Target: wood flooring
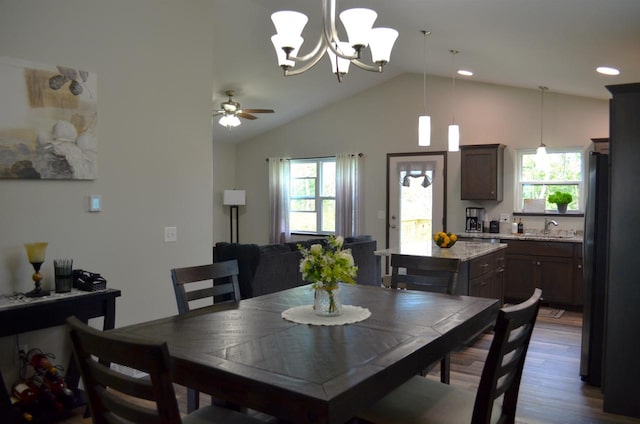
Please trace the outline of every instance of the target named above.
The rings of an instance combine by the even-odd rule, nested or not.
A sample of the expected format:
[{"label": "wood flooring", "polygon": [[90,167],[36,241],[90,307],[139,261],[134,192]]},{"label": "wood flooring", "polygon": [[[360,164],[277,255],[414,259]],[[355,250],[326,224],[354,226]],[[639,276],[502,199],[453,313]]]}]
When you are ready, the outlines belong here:
[{"label": "wood flooring", "polygon": [[[520,390],[517,413],[517,424],[585,424],[598,423],[615,424],[640,423],[640,419],[636,419],[602,412],[603,398],[600,388],[593,387],[581,381],[579,374],[582,317],[581,313],[566,311],[561,318],[539,317],[536,324],[528,352]],[[493,335],[488,333],[483,335],[469,347],[459,352],[453,352],[451,356],[451,384],[476,391],[482,369]],[[91,420],[82,418],[82,410],[77,410],[75,416],[63,422],[70,424],[90,424]],[[185,411],[186,391],[182,386],[175,386],[181,411]],[[439,379],[439,369],[435,367],[428,378]],[[206,397],[202,396],[201,404],[206,404]]]}]

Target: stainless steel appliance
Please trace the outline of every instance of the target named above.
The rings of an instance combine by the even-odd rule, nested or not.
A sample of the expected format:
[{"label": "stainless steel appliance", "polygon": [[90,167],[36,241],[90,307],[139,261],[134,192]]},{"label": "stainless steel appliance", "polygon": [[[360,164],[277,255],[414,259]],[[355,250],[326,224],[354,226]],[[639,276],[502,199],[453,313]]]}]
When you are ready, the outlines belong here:
[{"label": "stainless steel appliance", "polygon": [[483,224],[485,212],[485,208],[473,207],[466,207],[466,221],[465,232],[475,233],[479,233],[483,232]]},{"label": "stainless steel appliance", "polygon": [[589,158],[588,191],[585,212],[583,250],[583,318],[580,374],[583,381],[595,386],[601,386],[603,373],[604,328],[606,312],[606,295],[608,283],[608,262],[609,190],[609,155],[592,152]]}]

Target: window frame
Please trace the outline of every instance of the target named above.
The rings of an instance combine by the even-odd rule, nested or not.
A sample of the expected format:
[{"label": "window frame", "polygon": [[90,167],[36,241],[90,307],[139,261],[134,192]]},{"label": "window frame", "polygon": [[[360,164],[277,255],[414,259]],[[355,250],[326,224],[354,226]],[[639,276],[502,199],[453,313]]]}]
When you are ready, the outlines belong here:
[{"label": "window frame", "polygon": [[[588,170],[588,162],[586,158],[587,153],[583,147],[566,147],[552,148],[546,147],[547,154],[568,153],[579,153],[581,160],[581,180],[546,180],[540,185],[577,185],[579,196],[578,209],[567,211],[567,214],[580,214],[584,213],[586,191],[585,180]],[[523,155],[536,154],[536,149],[516,149],[516,155],[515,184],[514,211],[519,211],[524,212],[523,199],[523,186],[527,184],[540,184],[540,181],[522,180],[522,169]],[[545,209],[544,214],[553,212],[553,209]]]},{"label": "window frame", "polygon": [[[316,177],[315,194],[313,197],[307,196],[294,196],[292,192],[294,186],[293,181],[300,178],[294,178],[292,171],[290,177],[289,200],[289,221],[292,226],[291,214],[296,213],[304,213],[309,211],[294,210],[291,205],[294,200],[306,200],[315,199],[315,204],[316,222],[316,231],[308,231],[297,229],[291,227],[289,231],[293,234],[310,235],[334,235],[336,231],[322,231],[322,225],[324,214],[322,206],[325,200],[331,200],[336,201],[336,196],[323,196],[320,192],[325,178],[323,168],[323,163],[333,163],[335,166],[337,158],[333,155],[328,157],[322,157],[298,159],[290,159],[290,165],[292,168],[295,164],[312,163],[316,163]],[[334,188],[336,183],[334,175]]]}]

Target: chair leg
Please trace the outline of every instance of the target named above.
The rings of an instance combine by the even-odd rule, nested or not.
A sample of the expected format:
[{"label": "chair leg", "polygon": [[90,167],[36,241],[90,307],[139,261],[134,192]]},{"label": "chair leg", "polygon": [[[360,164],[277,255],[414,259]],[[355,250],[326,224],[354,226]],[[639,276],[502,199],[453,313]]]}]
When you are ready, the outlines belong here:
[{"label": "chair leg", "polygon": [[193,412],[199,408],[199,392],[193,389],[189,388],[187,388],[187,411],[189,414]]},{"label": "chair leg", "polygon": [[449,384],[450,382],[450,363],[451,361],[450,354],[446,354],[442,359],[441,361],[440,368],[440,372],[441,376],[440,378],[442,383]]}]

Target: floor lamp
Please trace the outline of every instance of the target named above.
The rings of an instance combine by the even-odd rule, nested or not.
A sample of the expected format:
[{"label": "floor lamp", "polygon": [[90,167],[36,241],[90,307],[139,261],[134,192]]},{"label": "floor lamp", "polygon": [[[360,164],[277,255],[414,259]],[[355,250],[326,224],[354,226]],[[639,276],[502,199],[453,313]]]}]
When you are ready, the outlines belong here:
[{"label": "floor lamp", "polygon": [[238,206],[246,204],[246,190],[224,190],[223,197],[223,204],[226,206],[230,206],[230,242],[234,244],[233,231],[233,216],[235,210],[236,220],[236,227],[235,232],[236,238],[235,242],[238,243],[239,241],[239,225]]}]

